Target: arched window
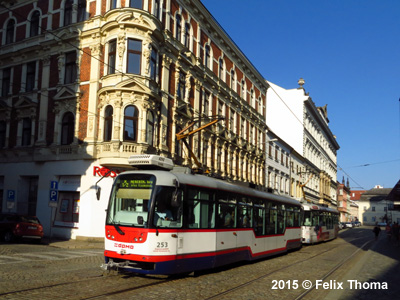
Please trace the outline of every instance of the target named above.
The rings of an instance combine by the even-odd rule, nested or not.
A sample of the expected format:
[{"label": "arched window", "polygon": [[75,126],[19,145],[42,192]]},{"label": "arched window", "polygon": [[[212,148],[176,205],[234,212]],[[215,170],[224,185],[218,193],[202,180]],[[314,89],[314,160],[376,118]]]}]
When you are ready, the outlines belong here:
[{"label": "arched window", "polygon": [[32,122],[30,118],[26,117],[27,118],[23,118],[22,123],[22,134],[21,145],[24,146],[28,146],[32,143],[31,142]]},{"label": "arched window", "polygon": [[210,54],[211,56],[210,50],[210,46],[208,45],[205,46],[205,50],[204,65],[209,68],[210,68]]},{"label": "arched window", "polygon": [[30,37],[37,36],[39,33],[40,14],[39,11],[36,10],[32,15],[31,17],[30,24]]},{"label": "arched window", "polygon": [[109,105],[110,106],[107,106],[105,110],[104,125],[104,141],[110,141],[112,137],[113,119],[113,107]]},{"label": "arched window", "polygon": [[143,4],[142,2],[144,1],[140,0],[130,0],[129,3],[129,7],[134,8],[141,9],[143,8]]},{"label": "arched window", "polygon": [[64,10],[64,26],[68,26],[68,25],[72,24],[72,12],[73,0],[67,0],[65,1]]},{"label": "arched window", "polygon": [[182,32],[182,20],[180,15],[178,13],[176,16],[175,38],[180,42],[181,42]]},{"label": "arched window", "polygon": [[154,142],[154,125],[155,127],[154,118],[154,114],[150,111],[148,111],[147,115],[146,134],[146,142],[151,146],[153,146]]},{"label": "arched window", "polygon": [[135,142],[137,141],[138,123],[138,111],[136,107],[134,106],[128,106],[125,108],[124,117],[124,138],[123,136],[124,141],[130,141]]},{"label": "arched window", "polygon": [[70,112],[66,112],[68,113],[65,113],[62,119],[61,138],[61,145],[69,145],[73,142],[74,134],[74,115]]},{"label": "arched window", "polygon": [[6,37],[5,44],[9,44],[14,42],[14,36],[15,26],[15,22],[12,18],[7,24],[6,31]]}]

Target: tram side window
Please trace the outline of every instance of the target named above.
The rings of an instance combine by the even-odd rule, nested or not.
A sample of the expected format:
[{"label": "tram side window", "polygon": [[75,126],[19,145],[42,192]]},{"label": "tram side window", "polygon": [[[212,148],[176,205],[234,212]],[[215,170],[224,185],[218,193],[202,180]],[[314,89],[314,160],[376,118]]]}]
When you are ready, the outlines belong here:
[{"label": "tram side window", "polygon": [[295,227],[299,227],[300,225],[300,209],[297,207],[294,208],[293,217],[293,226]]},{"label": "tram side window", "polygon": [[195,189],[188,189],[187,206],[187,223],[189,228],[215,228],[215,219],[214,202],[213,200],[214,196],[212,193]]},{"label": "tram side window", "polygon": [[[238,227],[241,228],[252,228],[252,210],[251,203],[246,203],[240,202],[238,208]],[[243,200],[245,199],[240,199]]]},{"label": "tram side window", "polygon": [[309,211],[304,211],[304,217],[303,226],[312,226],[312,213]]},{"label": "tram side window", "polygon": [[274,205],[270,202],[267,202],[266,205],[266,234],[268,235],[272,235],[276,234],[277,220],[277,214],[276,205]]},{"label": "tram side window", "polygon": [[294,225],[294,212],[292,207],[288,207],[287,205],[286,210],[286,227],[293,227]]},{"label": "tram side window", "polygon": [[217,197],[219,197],[218,204],[218,218],[217,223],[219,228],[236,228],[237,224],[237,219],[236,217],[237,213],[236,200],[234,196],[232,195],[222,195],[222,194]]},{"label": "tram side window", "polygon": [[[182,227],[182,201],[179,201],[181,206],[173,206],[171,201],[176,190],[174,187],[165,187],[159,186],[156,192],[154,217],[153,222],[154,226],[166,228],[178,228]],[[179,195],[182,197],[182,194]]]},{"label": "tram side window", "polygon": [[278,206],[277,215],[277,219],[278,225],[277,230],[277,234],[283,234],[285,230],[285,205],[283,204],[279,204]]},{"label": "tram side window", "polygon": [[254,227],[255,235],[258,236],[265,235],[265,209],[263,206],[259,205],[254,205],[254,210],[253,208],[254,214]]},{"label": "tram side window", "polygon": [[316,226],[319,225],[320,221],[319,223],[319,217],[318,212],[312,212],[312,226]]}]

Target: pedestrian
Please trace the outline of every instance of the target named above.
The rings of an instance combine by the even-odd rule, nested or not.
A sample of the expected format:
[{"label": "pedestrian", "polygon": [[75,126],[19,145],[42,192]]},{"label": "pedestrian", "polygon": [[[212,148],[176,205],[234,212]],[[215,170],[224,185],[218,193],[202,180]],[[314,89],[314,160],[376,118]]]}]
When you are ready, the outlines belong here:
[{"label": "pedestrian", "polygon": [[392,227],[392,234],[394,239],[396,243],[397,244],[398,244],[399,238],[399,224],[395,222],[394,223]]},{"label": "pedestrian", "polygon": [[386,231],[386,235],[389,242],[391,240],[392,232],[392,228],[390,223],[389,222],[386,226],[385,231]]},{"label": "pedestrian", "polygon": [[374,227],[373,231],[375,235],[375,240],[377,240],[380,232],[381,230],[382,229],[378,226],[377,222],[375,227]]}]

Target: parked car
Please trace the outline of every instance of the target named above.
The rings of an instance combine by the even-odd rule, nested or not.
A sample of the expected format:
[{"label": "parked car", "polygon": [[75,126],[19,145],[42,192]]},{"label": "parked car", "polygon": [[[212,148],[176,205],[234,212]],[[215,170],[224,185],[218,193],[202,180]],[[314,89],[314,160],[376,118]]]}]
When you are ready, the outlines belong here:
[{"label": "parked car", "polygon": [[344,222],[345,227],[350,228],[354,227],[353,226],[352,222]]},{"label": "parked car", "polygon": [[17,239],[31,239],[40,242],[43,236],[43,228],[39,220],[36,216],[27,216],[15,214],[0,214],[0,237],[2,237],[4,241],[8,243],[13,241]]},{"label": "parked car", "polygon": [[345,227],[344,222],[339,222],[338,226],[340,231],[342,229]]},{"label": "parked car", "polygon": [[377,226],[384,227],[388,226],[387,225],[387,223],[385,222],[381,222],[377,223]]}]

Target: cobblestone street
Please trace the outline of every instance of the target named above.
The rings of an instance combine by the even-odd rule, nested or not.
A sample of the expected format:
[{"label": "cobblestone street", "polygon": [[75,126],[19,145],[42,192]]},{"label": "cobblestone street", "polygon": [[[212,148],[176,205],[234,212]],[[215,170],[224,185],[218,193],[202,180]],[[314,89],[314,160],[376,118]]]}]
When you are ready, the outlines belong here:
[{"label": "cobblestone street", "polygon": [[[340,238],[333,241],[303,248],[285,255],[250,263],[239,264],[184,277],[146,276],[112,273],[106,275],[98,268],[103,261],[102,248],[104,244],[81,241],[54,242],[48,245],[10,244],[2,244],[0,248],[0,299],[89,299],[93,297],[97,299],[136,299],[140,298],[153,299],[167,298],[182,299],[269,299],[273,298],[288,299],[372,299],[378,297],[382,299],[394,299],[392,295],[398,295],[398,286],[395,275],[399,272],[399,248],[397,244],[388,242],[383,234],[378,242],[374,241],[369,227],[346,229],[340,233]],[[349,289],[348,280],[357,280],[361,282],[387,282],[388,290],[379,290]],[[342,283],[344,290],[330,286],[327,290],[321,287],[308,290],[303,287],[306,281],[315,284],[319,280],[338,284]],[[345,262],[339,267],[340,262]]]}]

